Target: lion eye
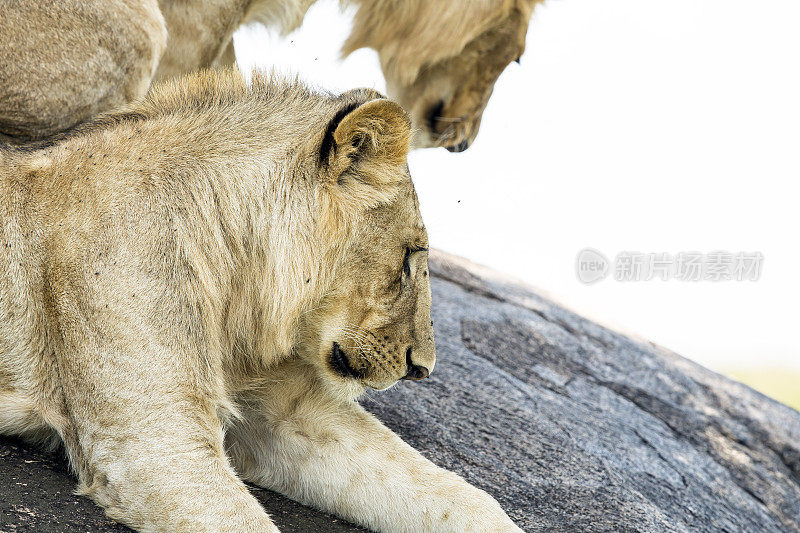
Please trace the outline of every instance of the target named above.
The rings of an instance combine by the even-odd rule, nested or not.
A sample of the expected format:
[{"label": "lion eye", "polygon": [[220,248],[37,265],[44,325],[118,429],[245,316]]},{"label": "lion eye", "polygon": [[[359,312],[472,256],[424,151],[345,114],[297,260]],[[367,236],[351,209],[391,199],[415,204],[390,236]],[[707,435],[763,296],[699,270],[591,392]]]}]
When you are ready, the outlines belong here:
[{"label": "lion eye", "polygon": [[410,268],[410,257],[415,253],[429,250],[425,247],[406,247],[404,255],[403,260],[402,270],[400,278],[404,275],[409,277],[411,273]]},{"label": "lion eye", "polygon": [[406,247],[404,255],[403,262],[402,271],[406,276],[410,275],[410,265],[409,260],[412,253],[411,248]]}]

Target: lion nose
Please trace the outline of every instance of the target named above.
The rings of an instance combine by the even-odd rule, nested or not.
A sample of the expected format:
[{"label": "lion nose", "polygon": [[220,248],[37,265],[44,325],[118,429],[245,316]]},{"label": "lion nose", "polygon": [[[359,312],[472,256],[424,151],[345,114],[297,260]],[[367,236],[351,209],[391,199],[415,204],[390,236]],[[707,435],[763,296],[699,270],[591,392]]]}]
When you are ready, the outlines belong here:
[{"label": "lion nose", "polygon": [[452,146],[447,146],[446,149],[453,153],[459,153],[465,151],[469,148],[470,144],[469,140],[462,140],[458,145]]},{"label": "lion nose", "polygon": [[412,349],[410,346],[406,352],[407,372],[403,379],[412,380],[421,380],[427,378],[429,375],[429,371],[426,367],[413,363],[412,358]]}]

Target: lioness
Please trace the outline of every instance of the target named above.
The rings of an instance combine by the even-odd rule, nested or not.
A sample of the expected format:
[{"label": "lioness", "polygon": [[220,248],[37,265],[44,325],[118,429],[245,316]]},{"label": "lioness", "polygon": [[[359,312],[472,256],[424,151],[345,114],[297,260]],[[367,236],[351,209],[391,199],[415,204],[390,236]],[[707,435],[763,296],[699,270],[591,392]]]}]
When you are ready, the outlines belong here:
[{"label": "lioness", "polygon": [[[235,64],[232,35],[240,25],[256,22],[277,26],[287,33],[300,25],[306,12],[316,0],[0,0],[0,73],[0,131],[10,139],[21,141],[48,136],[142,96],[153,79],[162,79],[208,67]],[[390,94],[410,112],[416,127],[413,143],[415,147],[445,146],[452,151],[464,151],[476,137],[481,118],[495,82],[504,68],[523,53],[528,23],[536,0],[340,0],[343,4],[357,6],[354,28],[342,51],[347,54],[358,48],[370,47],[378,51]]]},{"label": "lioness", "polygon": [[411,121],[400,106],[370,90],[356,90],[337,97],[315,93],[298,83],[273,80],[257,73],[249,87],[236,70],[204,72],[154,88],[143,102],[80,127],[49,146],[0,151],[0,433],[63,441],[81,488],[115,519],[141,531],[278,531],[241,480],[246,480],[378,531],[520,531],[489,495],[426,460],[354,401],[367,388],[384,389],[401,379],[422,380],[434,367],[435,357],[427,264],[427,237],[406,163]]}]

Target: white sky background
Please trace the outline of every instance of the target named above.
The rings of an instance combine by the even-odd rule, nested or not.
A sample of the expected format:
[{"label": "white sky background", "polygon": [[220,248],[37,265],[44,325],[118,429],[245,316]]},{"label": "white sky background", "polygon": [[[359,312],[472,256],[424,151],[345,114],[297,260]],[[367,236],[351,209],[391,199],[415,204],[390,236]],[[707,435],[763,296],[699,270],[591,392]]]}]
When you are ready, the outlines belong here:
[{"label": "white sky background", "polygon": [[[800,2],[793,0],[670,0],[549,0],[535,12],[521,66],[512,64],[497,83],[476,142],[466,153],[451,154],[443,149],[415,151],[409,161],[432,245],[526,280],[585,316],[650,339],[713,368],[776,365],[800,367],[800,274],[800,207]],[[339,91],[361,86],[385,89],[376,53],[364,49],[339,62],[339,48],[349,32],[352,17],[339,13],[336,1],[322,0],[309,12],[301,29],[285,38],[260,26],[238,31],[235,44],[241,68],[278,66],[326,89]],[[575,272],[576,253],[589,246],[612,258],[619,252],[760,251],[765,257],[758,282],[602,281],[590,286],[578,282]]]}]

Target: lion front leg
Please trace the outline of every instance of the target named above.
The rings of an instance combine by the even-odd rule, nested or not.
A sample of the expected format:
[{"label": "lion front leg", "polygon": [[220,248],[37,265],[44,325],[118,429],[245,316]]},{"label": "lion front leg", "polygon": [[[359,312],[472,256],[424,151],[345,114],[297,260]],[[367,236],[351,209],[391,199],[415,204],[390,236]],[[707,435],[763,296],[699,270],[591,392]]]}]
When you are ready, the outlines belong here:
[{"label": "lion front leg", "polygon": [[[161,401],[149,404],[132,399],[116,407],[121,413],[117,416],[87,416],[87,411],[73,403],[72,423],[60,431],[80,481],[79,492],[92,498],[112,518],[142,532],[278,532],[267,514],[230,467],[222,447],[222,432],[213,419],[190,403],[165,395]],[[102,402],[102,411],[109,410],[107,398],[89,397],[89,402]]]},{"label": "lion front leg", "polygon": [[317,385],[308,383],[310,371],[295,363],[285,363],[277,370],[280,378],[263,390],[245,409],[245,420],[230,429],[227,436],[228,451],[235,466],[244,479],[279,492],[305,504],[319,508],[380,532],[517,532],[521,531],[507,516],[496,501],[485,492],[474,487],[457,475],[436,466],[403,441],[355,402],[341,402],[322,392]]},{"label": "lion front leg", "polygon": [[[79,491],[93,499],[112,518],[142,532],[261,532],[274,533],[278,531],[264,510],[231,468],[224,450],[223,431],[213,399],[199,390],[193,379],[189,355],[159,344],[142,319],[136,322],[114,317],[115,329],[106,328],[107,324],[99,320],[94,331],[80,326],[80,313],[65,305],[63,312],[62,345],[57,355],[64,398],[63,416],[57,428],[80,480]],[[96,335],[101,330],[115,334]]]},{"label": "lion front leg", "polygon": [[[82,462],[79,492],[90,497],[105,510],[110,517],[139,531],[148,532],[227,532],[232,531],[277,533],[277,529],[259,504],[233,472],[222,455],[210,441],[163,433],[142,436],[156,428],[142,428],[135,434],[95,437],[87,447],[70,455],[80,457]],[[188,420],[172,420],[175,424],[191,433],[197,431]],[[160,417],[161,413],[152,412],[151,416]]]}]

